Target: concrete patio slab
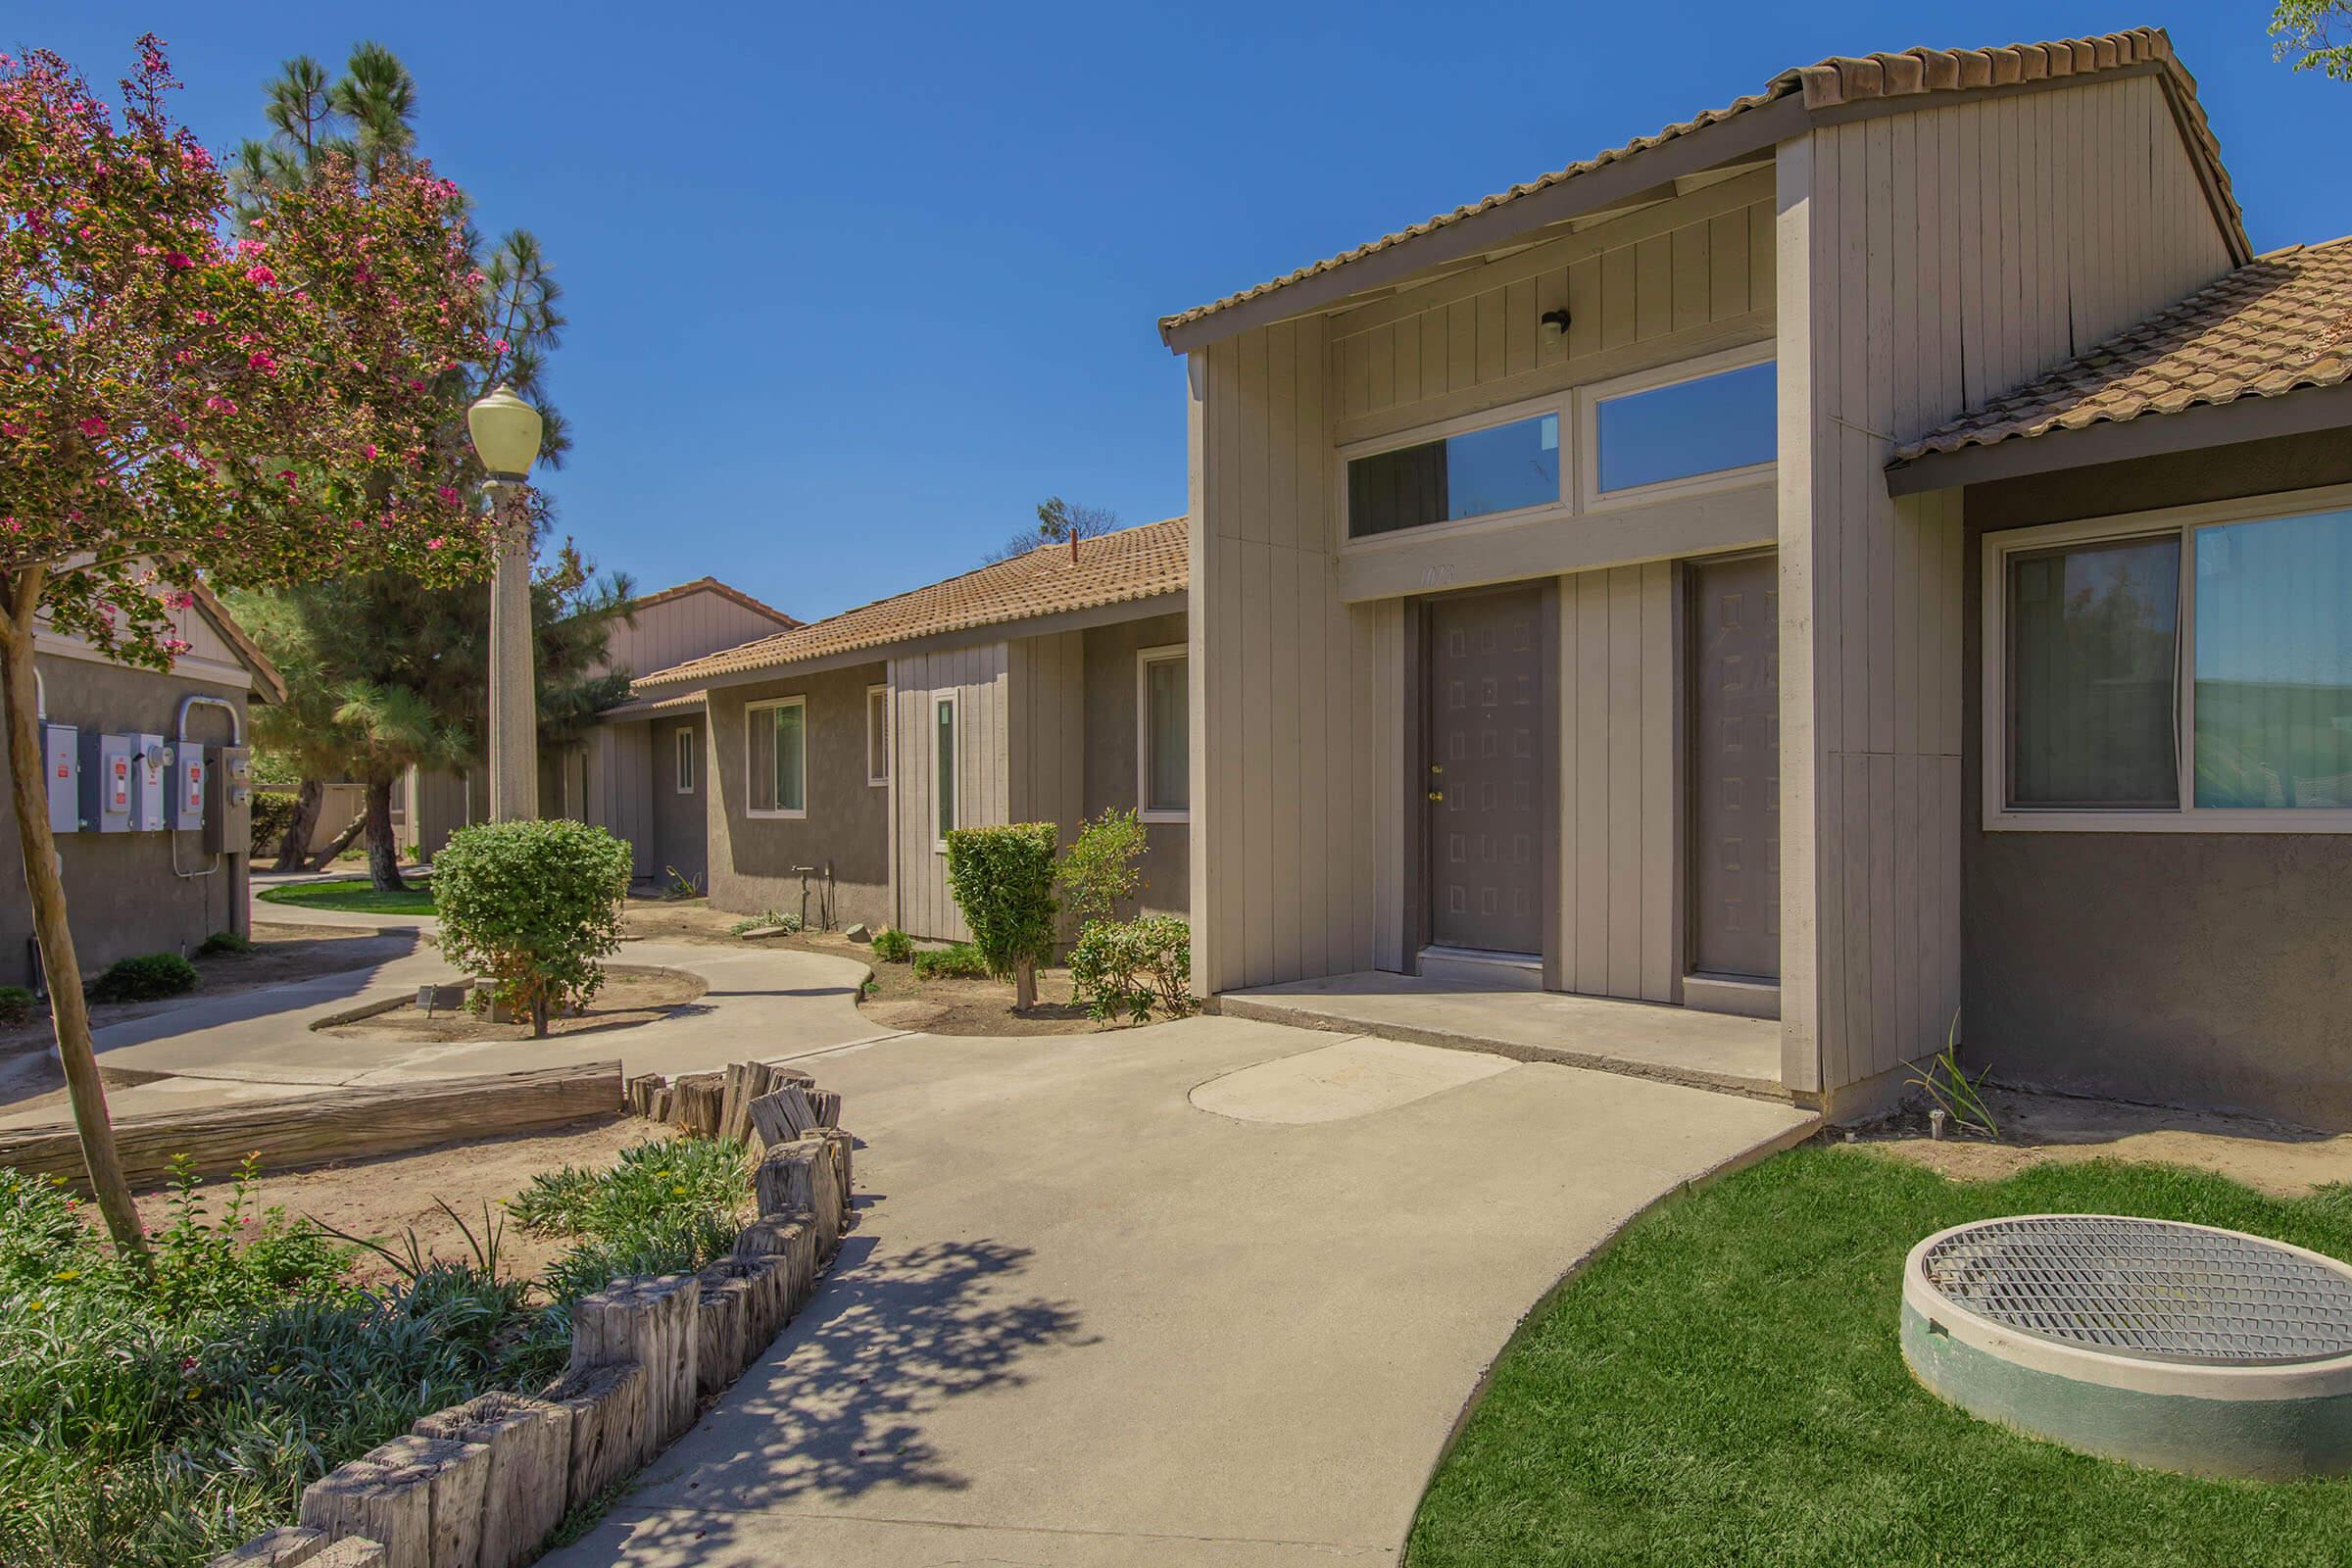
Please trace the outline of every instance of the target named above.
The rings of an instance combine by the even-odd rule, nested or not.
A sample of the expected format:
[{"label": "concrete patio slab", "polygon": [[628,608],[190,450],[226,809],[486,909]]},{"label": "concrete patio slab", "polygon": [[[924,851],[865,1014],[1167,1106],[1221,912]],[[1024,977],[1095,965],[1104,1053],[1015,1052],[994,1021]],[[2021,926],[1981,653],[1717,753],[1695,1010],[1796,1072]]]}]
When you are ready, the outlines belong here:
[{"label": "concrete patio slab", "polygon": [[1394,1108],[1511,1069],[1505,1057],[1446,1050],[1372,1037],[1352,1037],[1319,1048],[1236,1070],[1196,1087],[1189,1098],[1198,1108],[1241,1120],[1296,1125],[1343,1119]]},{"label": "concrete patio slab", "polygon": [[1244,1068],[1329,1052],[1326,1036],[1227,1016],[1100,1035],[1018,1040],[913,1037],[833,1051],[811,1064],[859,1137],[860,1220],[817,1297],[772,1349],[585,1540],[545,1558],[549,1568],[906,1565],[1011,1561],[1058,1565],[1394,1563],[1430,1468],[1485,1371],[1533,1302],[1632,1216],[1686,1184],[1801,1138],[1814,1120],[1793,1107],[1617,1075],[1519,1062],[1384,1110],[1286,1126],[1202,1111],[1194,1090]]},{"label": "concrete patio slab", "polygon": [[1526,1061],[1545,1061],[1786,1102],[1791,1098],[1781,1082],[1781,1041],[1778,1021],[1700,1011],[1685,1007],[1515,989],[1493,989],[1384,972],[1368,971],[1222,994],[1214,1004],[1222,1014],[1352,1034],[1367,1034],[1435,1047],[1492,1053]]}]

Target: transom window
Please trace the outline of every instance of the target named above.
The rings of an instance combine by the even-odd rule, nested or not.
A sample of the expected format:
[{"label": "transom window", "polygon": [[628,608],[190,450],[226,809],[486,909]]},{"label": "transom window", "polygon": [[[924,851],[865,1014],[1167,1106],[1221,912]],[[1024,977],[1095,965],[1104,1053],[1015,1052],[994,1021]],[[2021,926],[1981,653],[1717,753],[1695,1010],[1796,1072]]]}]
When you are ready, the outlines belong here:
[{"label": "transom window", "polygon": [[2297,513],[2220,515],[2211,508],[2165,524],[2070,524],[1987,538],[1987,781],[1989,826],[2352,829],[2352,505]]},{"label": "transom window", "polygon": [[1777,455],[1777,366],[1769,361],[1595,399],[1593,431],[1596,493],[1604,496],[1771,464]]},{"label": "transom window", "polygon": [[805,698],[798,696],[747,705],[747,750],[749,812],[755,816],[801,817],[807,814],[807,726]]},{"label": "transom window", "polygon": [[1347,464],[1349,536],[1361,537],[1559,503],[1561,498],[1560,416],[1554,412],[1355,458]]},{"label": "transom window", "polygon": [[674,740],[675,750],[675,792],[679,794],[694,794],[696,789],[696,768],[700,754],[696,744],[697,730],[688,725],[676,731]]},{"label": "transom window", "polygon": [[1182,644],[1141,650],[1138,657],[1138,680],[1140,813],[1145,821],[1185,821],[1189,810],[1189,709],[1187,652]]}]

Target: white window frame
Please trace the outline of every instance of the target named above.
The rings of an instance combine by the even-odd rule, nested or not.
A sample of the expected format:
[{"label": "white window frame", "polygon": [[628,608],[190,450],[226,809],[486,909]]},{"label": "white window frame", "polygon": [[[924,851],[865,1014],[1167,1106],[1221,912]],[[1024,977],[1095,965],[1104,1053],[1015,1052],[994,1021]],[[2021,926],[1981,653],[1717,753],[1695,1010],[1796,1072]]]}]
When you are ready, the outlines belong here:
[{"label": "white window frame", "polygon": [[[1547,516],[1569,516],[1574,511],[1571,393],[1565,391],[1342,446],[1338,451],[1334,512],[1338,528],[1338,547],[1345,553],[1359,553],[1452,536]],[[1552,502],[1399,529],[1359,539],[1348,532],[1348,465],[1355,460],[1531,419],[1546,415],[1556,416],[1559,444],[1560,493]]]},{"label": "white window frame", "polygon": [[960,753],[964,736],[961,723],[959,691],[931,692],[928,752],[931,769],[927,807],[934,831],[933,851],[944,856],[948,850],[945,832],[940,828],[941,803],[938,798],[939,763],[938,727],[939,710],[944,706],[950,710],[953,752],[950,758],[949,775],[952,798],[949,802],[949,830],[961,825]]},{"label": "white window frame", "polygon": [[1771,477],[1777,469],[1777,459],[1605,492],[1599,489],[1600,451],[1597,425],[1599,405],[1624,396],[1662,389],[1776,361],[1777,344],[1766,342],[1719,352],[1578,387],[1573,393],[1579,451],[1586,457],[1577,466],[1576,492],[1581,513],[1611,512],[1670,500],[1711,494],[1753,485]]},{"label": "white window frame", "polygon": [[687,725],[674,732],[673,783],[675,795],[692,795],[696,793],[699,776],[699,760],[696,748],[697,726]]},{"label": "white window frame", "polygon": [[1171,644],[1138,649],[1136,666],[1137,711],[1137,795],[1139,819],[1147,823],[1189,823],[1189,808],[1154,808],[1150,805],[1151,723],[1150,671],[1152,664],[1172,662],[1185,662],[1189,652],[1188,644]]},{"label": "white window frame", "polygon": [[[1982,539],[1982,818],[1986,831],[2193,833],[2352,833],[2352,808],[2201,808],[2194,804],[2195,530],[2206,525],[2280,518],[2352,507],[2352,484],[1990,532]],[[2054,546],[2166,537],[2180,538],[2177,754],[2179,808],[2169,809],[2011,808],[2008,804],[2008,722],[2006,669],[2008,557]]]},{"label": "white window frame", "polygon": [[[895,760],[895,748],[891,746],[891,705],[888,684],[871,684],[865,688],[866,752],[867,784],[871,787],[887,787],[891,780],[891,769]],[[876,735],[875,699],[878,695],[882,698],[880,736],[883,743],[884,767],[879,775],[874,773],[872,764]]]},{"label": "white window frame", "polygon": [[[746,786],[746,816],[756,819],[796,820],[808,817],[810,734],[805,694],[746,703],[745,708],[746,725],[745,748]],[[757,799],[757,779],[750,734],[756,714],[796,707],[802,710],[803,742],[801,760],[801,793],[803,805],[800,808],[755,808],[750,803]]]}]

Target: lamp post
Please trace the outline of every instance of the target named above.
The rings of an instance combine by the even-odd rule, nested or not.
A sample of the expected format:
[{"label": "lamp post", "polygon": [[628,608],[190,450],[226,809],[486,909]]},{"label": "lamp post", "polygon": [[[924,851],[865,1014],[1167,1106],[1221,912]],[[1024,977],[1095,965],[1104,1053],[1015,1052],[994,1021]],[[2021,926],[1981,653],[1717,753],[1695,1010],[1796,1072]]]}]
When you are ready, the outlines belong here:
[{"label": "lamp post", "polygon": [[503,384],[468,408],[467,424],[472,444],[489,476],[496,543],[490,615],[489,722],[490,815],[493,821],[531,820],[538,815],[538,767],[530,587],[532,550],[525,491],[528,471],[539,454],[543,423],[540,414]]}]

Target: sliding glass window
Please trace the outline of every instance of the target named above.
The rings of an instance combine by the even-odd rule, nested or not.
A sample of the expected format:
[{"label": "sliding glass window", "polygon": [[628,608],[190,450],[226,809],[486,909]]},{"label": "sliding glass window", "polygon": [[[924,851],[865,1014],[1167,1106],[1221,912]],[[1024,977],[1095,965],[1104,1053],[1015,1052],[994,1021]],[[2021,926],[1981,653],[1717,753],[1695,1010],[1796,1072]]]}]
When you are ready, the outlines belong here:
[{"label": "sliding glass window", "polygon": [[1406,529],[1556,504],[1562,500],[1559,415],[1548,414],[1352,459],[1347,463],[1348,527],[1350,538],[1365,538]]}]

